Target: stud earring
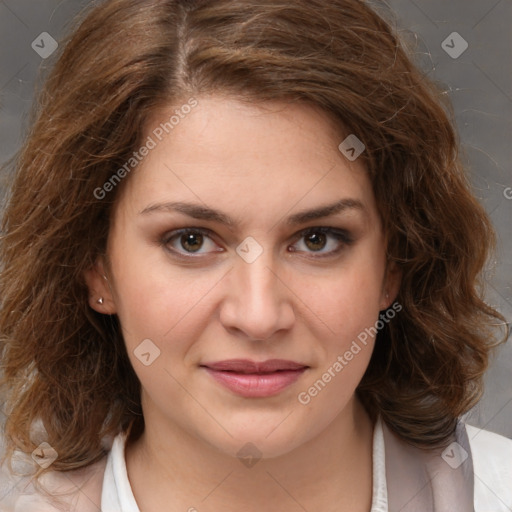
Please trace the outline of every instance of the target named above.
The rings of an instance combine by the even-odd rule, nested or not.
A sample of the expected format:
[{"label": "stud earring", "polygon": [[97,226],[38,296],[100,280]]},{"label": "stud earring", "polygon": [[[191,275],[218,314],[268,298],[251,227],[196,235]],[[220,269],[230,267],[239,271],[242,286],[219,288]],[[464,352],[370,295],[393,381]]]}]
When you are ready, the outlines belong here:
[{"label": "stud earring", "polygon": [[97,301],[98,304],[102,305],[104,302],[104,301],[103,297],[100,297]]}]

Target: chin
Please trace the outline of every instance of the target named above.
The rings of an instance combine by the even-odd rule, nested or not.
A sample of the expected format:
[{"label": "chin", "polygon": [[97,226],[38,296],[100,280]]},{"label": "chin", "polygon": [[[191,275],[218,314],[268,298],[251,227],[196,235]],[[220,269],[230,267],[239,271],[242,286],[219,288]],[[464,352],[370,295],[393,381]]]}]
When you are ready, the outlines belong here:
[{"label": "chin", "polygon": [[309,440],[304,435],[304,429],[298,428],[297,423],[293,425],[293,430],[283,424],[276,427],[269,428],[269,423],[267,422],[259,428],[257,425],[257,420],[249,427],[244,428],[240,426],[228,426],[227,429],[233,437],[231,437],[227,434],[215,439],[209,439],[208,442],[217,450],[224,454],[237,458],[252,457],[264,459],[270,459],[286,455]]}]

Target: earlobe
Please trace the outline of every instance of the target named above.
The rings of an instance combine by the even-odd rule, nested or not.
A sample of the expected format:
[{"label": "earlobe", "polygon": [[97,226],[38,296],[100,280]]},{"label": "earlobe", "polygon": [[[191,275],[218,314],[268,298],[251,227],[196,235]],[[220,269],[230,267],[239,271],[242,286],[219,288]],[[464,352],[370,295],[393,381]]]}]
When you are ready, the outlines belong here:
[{"label": "earlobe", "polygon": [[388,262],[384,284],[381,303],[381,311],[389,308],[397,296],[399,291],[402,277],[402,273],[399,267],[393,262]]},{"label": "earlobe", "polygon": [[89,305],[91,308],[99,313],[111,315],[116,313],[116,308],[110,283],[105,272],[105,266],[102,259],[100,257],[93,267],[87,270],[84,275],[86,284],[89,291]]}]

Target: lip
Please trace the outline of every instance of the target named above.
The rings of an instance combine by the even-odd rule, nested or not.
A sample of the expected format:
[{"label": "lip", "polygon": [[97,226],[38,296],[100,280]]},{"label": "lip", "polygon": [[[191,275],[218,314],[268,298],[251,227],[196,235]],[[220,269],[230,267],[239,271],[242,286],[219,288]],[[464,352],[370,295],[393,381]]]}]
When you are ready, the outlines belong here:
[{"label": "lip", "polygon": [[243,359],[232,359],[218,362],[206,363],[201,365],[213,379],[236,394],[249,398],[267,397],[276,395],[298,380],[309,367],[305,365],[292,361],[279,359],[275,359],[259,362]]}]

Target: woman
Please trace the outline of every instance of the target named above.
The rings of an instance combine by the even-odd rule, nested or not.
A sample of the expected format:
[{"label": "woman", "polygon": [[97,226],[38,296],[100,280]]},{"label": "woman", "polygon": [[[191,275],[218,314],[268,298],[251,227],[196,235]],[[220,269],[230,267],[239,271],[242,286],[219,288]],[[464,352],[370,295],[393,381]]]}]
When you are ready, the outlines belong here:
[{"label": "woman", "polygon": [[33,127],[19,157],[3,225],[1,321],[4,383],[8,414],[5,430],[7,462],[15,449],[34,461],[35,475],[21,478],[12,470],[4,510],[200,511],[255,510],[285,511],[509,510],[512,504],[509,482],[512,440],[464,425],[458,418],[480,398],[483,375],[504,319],[479,297],[477,282],[494,240],[487,215],[472,194],[459,161],[454,131],[434,87],[411,63],[389,25],[365,3],[358,0],[273,2],[233,1],[109,0],[94,8],[72,35],[45,86]]}]

